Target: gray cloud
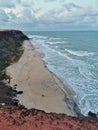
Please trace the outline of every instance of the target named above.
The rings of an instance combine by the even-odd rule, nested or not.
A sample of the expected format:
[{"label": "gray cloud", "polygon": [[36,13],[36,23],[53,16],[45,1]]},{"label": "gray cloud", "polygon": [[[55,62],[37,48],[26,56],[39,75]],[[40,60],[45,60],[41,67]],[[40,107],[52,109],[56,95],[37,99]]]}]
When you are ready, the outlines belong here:
[{"label": "gray cloud", "polygon": [[20,0],[19,4],[24,7],[30,7],[34,6],[34,1],[32,0],[27,0],[29,1],[25,0]]},{"label": "gray cloud", "polygon": [[19,16],[18,16],[14,13],[12,11],[9,13],[8,14],[9,18],[9,22],[10,26],[14,26],[15,28],[19,27],[17,28],[28,28],[30,25],[32,27],[36,25],[37,27],[37,20],[34,14],[34,12],[31,8],[25,7],[23,7],[21,11],[21,15]]},{"label": "gray cloud", "polygon": [[3,22],[1,23],[6,22],[10,19],[9,18],[5,11],[1,9],[0,10],[0,22]]},{"label": "gray cloud", "polygon": [[6,0],[0,0],[0,7],[7,8],[11,8],[15,6],[13,1],[11,0],[10,1]]},{"label": "gray cloud", "polygon": [[98,20],[98,11],[94,10],[90,8],[85,8],[76,4],[72,3],[66,3],[68,4],[64,4],[61,9],[53,10],[49,10],[49,11],[44,13],[40,18],[40,23],[42,23],[43,24],[45,28],[47,28],[47,24],[49,28],[53,27],[53,28],[57,29],[57,28],[62,30],[63,29],[69,28],[69,29],[73,28],[76,29],[81,28],[85,28],[86,30],[86,26],[88,28],[92,28],[94,24],[97,28],[98,24],[97,25]]},{"label": "gray cloud", "polygon": [[58,0],[43,0],[46,2],[53,2]]},{"label": "gray cloud", "polygon": [[[92,28],[93,25],[97,27],[98,27],[98,11],[94,10],[93,10],[90,8],[85,8],[81,6],[74,3],[65,3],[60,5],[60,8],[47,10],[46,11],[42,11],[42,8],[33,8],[33,6],[34,2],[32,0],[28,0],[28,2],[25,0],[14,0],[14,4],[11,0],[10,1],[8,6],[6,2],[2,3],[2,6],[0,5],[2,7],[4,6],[5,8],[0,10],[0,27],[18,28],[28,30],[60,30],[85,28]],[[46,1],[51,2],[56,1],[56,0],[43,0]],[[9,8],[9,10],[8,12],[4,9],[7,8]],[[62,0],[57,0],[59,1],[61,1]],[[11,7],[15,7],[14,6],[16,7],[14,8]],[[6,1],[8,0],[3,0]],[[0,1],[1,3],[1,0]]]},{"label": "gray cloud", "polygon": [[21,6],[28,7],[34,6],[34,2],[32,1],[33,2],[21,1]]},{"label": "gray cloud", "polygon": [[63,8],[64,6],[68,11],[72,11],[74,9],[81,9],[82,7],[76,4],[72,3],[67,3],[69,4],[63,4]]},{"label": "gray cloud", "polygon": [[9,17],[9,21],[16,20],[17,18],[17,17],[12,11],[8,13],[7,16]]}]

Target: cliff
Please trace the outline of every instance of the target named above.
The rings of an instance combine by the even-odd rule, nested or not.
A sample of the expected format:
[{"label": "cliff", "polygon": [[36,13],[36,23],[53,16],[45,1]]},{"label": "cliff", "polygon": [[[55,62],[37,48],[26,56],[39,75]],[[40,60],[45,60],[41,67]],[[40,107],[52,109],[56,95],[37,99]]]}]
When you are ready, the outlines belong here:
[{"label": "cliff", "polygon": [[57,114],[53,113],[47,114],[43,111],[38,110],[34,109],[27,110],[27,109],[19,107],[1,107],[0,110],[0,130],[13,130],[11,129],[18,130],[98,130],[98,119],[91,118],[87,117],[83,118],[79,118],[67,116],[64,114]]},{"label": "cliff", "polygon": [[5,78],[6,78],[4,71],[5,68],[12,63],[17,61],[19,59],[23,52],[22,45],[22,43],[23,41],[28,39],[28,37],[24,35],[21,31],[15,30],[4,30],[0,31],[0,80],[4,79]]},{"label": "cliff", "polygon": [[[0,104],[2,107],[2,104],[9,105],[16,105],[14,106],[18,105],[18,101],[14,99],[13,99],[19,92],[16,91],[18,90],[13,90],[9,84],[10,82],[10,76],[6,75],[6,73],[5,68],[14,62],[16,62],[21,56],[24,50],[23,51],[22,44],[24,40],[28,40],[28,37],[24,35],[21,31],[15,30],[0,30]],[[8,85],[7,85],[3,82],[2,81],[2,80],[6,80],[8,81]]]},{"label": "cliff", "polygon": [[48,114],[43,111],[38,110],[34,109],[27,109],[23,107],[25,106],[20,105],[17,100],[14,99],[15,96],[21,92],[17,92],[17,90],[13,90],[10,85],[8,85],[4,84],[1,80],[9,78],[9,82],[10,82],[10,78],[5,74],[5,68],[12,63],[18,60],[22,54],[23,53],[22,44],[23,41],[28,39],[21,31],[15,30],[3,30],[1,31],[0,32],[0,79],[1,77],[0,81],[0,130],[43,130],[98,130],[98,120],[97,118],[87,117],[74,117],[68,116],[64,114],[48,113]]},{"label": "cliff", "polygon": [[16,30],[0,30],[0,41],[4,41],[2,40],[6,41],[10,41],[12,39],[16,41],[17,40],[28,40],[28,37],[21,32],[22,31]]}]

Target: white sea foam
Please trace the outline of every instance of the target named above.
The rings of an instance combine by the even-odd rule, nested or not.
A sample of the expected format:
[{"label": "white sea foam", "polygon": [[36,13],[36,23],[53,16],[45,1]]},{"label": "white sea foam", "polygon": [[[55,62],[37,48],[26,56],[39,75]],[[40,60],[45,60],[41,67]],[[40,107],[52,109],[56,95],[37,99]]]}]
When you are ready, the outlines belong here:
[{"label": "white sea foam", "polygon": [[[81,112],[86,116],[89,110],[93,111],[98,112],[98,105],[97,100],[98,102],[98,97],[96,96],[98,93],[98,69],[98,55],[96,50],[95,52],[96,46],[92,46],[92,44],[84,40],[84,45],[81,41],[80,44],[78,44],[74,37],[75,35],[71,36],[73,37],[68,37],[67,40],[63,38],[62,37],[60,33],[59,37],[56,37],[52,35],[50,37],[50,33],[49,35],[47,35],[46,34],[42,36],[38,35],[33,35],[33,43],[35,46],[36,47],[45,54],[44,61],[45,59],[48,63],[49,69],[60,77],[64,82],[65,83],[67,82],[68,85],[72,87],[73,91],[74,89],[77,94],[77,97],[79,97],[80,102],[79,106],[81,110]],[[66,48],[65,50],[63,49]],[[87,51],[84,50],[86,49]]]},{"label": "white sea foam", "polygon": [[29,38],[33,38],[33,36],[32,35],[28,35]]},{"label": "white sea foam", "polygon": [[49,37],[47,36],[36,35],[28,35],[31,37],[32,36],[33,39],[38,39],[36,40],[41,39],[47,39]]},{"label": "white sea foam", "polygon": [[81,112],[86,115],[87,115],[89,111],[91,111],[97,113],[98,111],[98,109],[94,109],[97,108],[94,106],[97,106],[97,103],[94,101],[98,100],[98,95],[93,93],[94,94],[88,94],[82,97],[80,101],[79,102],[79,107],[81,108]]},{"label": "white sea foam", "polygon": [[[57,37],[50,37],[49,40],[62,40],[62,38],[61,38]],[[63,39],[65,39],[67,38],[63,38]]]},{"label": "white sea foam", "polygon": [[54,52],[54,55],[56,53],[63,57],[64,57],[69,60],[72,61],[73,59],[66,54],[61,53],[61,52],[51,48],[47,45],[46,44],[42,44],[43,47],[47,48],[50,52]]},{"label": "white sea foam", "polygon": [[50,42],[46,42],[51,45],[56,44],[63,44],[67,42],[64,41],[59,42],[55,41],[56,42],[52,41],[52,42],[48,41]]},{"label": "white sea foam", "polygon": [[83,56],[93,56],[94,54],[94,52],[81,51],[75,51],[67,49],[64,50],[73,55],[74,55],[82,57]]}]

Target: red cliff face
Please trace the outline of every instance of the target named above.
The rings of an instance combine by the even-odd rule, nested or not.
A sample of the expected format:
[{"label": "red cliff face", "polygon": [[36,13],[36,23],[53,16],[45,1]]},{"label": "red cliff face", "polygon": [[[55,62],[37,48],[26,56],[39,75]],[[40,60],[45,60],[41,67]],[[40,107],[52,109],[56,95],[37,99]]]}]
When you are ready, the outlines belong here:
[{"label": "red cliff face", "polygon": [[98,119],[91,118],[85,117],[79,118],[67,116],[63,114],[57,114],[53,113],[47,114],[45,112],[38,110],[33,109],[29,110],[28,110],[24,108],[17,107],[13,107],[9,106],[11,107],[0,107],[0,130],[98,130]]}]

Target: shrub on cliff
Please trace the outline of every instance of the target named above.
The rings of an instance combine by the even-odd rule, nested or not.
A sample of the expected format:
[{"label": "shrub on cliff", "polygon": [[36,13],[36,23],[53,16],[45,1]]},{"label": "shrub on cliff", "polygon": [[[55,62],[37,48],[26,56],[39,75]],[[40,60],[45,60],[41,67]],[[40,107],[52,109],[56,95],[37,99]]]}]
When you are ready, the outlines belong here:
[{"label": "shrub on cliff", "polygon": [[29,39],[20,31],[11,30],[9,31],[1,31],[0,34],[0,80],[4,79],[5,77],[6,79],[6,74],[4,73],[3,72],[6,67],[12,63],[17,61],[19,59],[23,52],[22,45],[22,43],[23,41]]}]

